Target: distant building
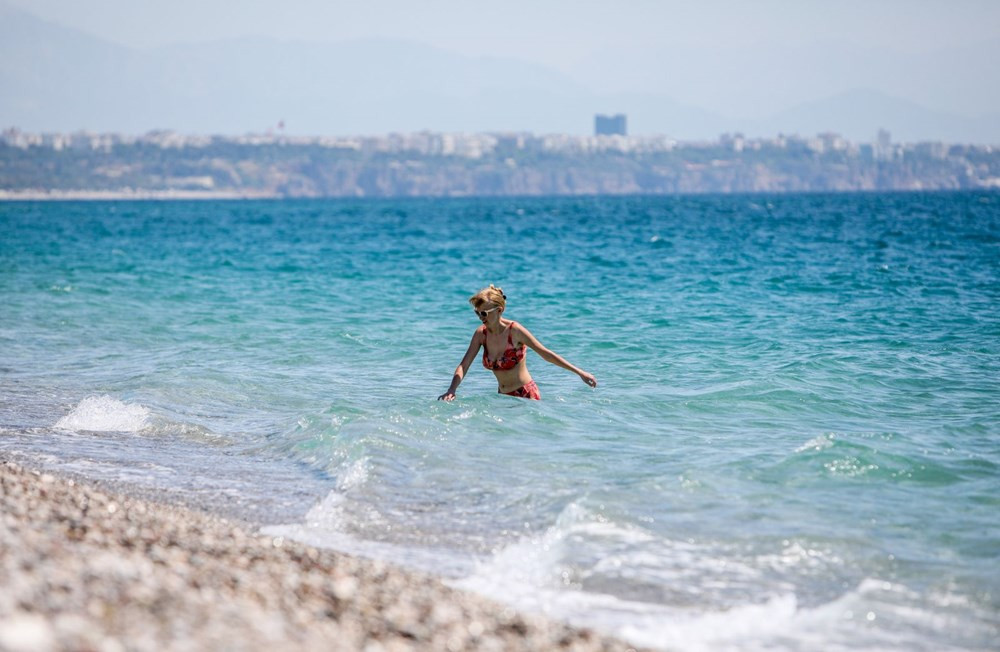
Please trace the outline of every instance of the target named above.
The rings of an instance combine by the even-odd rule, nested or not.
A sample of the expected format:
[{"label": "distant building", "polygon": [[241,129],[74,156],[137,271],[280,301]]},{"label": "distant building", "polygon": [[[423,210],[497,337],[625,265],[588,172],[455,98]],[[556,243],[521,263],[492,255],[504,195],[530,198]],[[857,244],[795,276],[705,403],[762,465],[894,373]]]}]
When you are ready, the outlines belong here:
[{"label": "distant building", "polygon": [[895,152],[892,144],[890,131],[884,129],[879,129],[877,135],[874,150],[876,160],[884,160],[889,161],[893,160]]},{"label": "distant building", "polygon": [[824,132],[817,135],[817,137],[822,141],[824,147],[824,151],[842,151],[848,149],[849,143],[846,139],[839,134],[834,132]]},{"label": "distant building", "polygon": [[938,142],[922,142],[913,146],[913,150],[918,156],[940,160],[947,158],[948,154],[948,148],[944,143]]},{"label": "distant building", "polygon": [[729,134],[731,133],[725,133],[720,135],[719,140],[720,145],[725,148],[737,153],[742,152],[746,144],[745,136],[741,133]]},{"label": "distant building", "polygon": [[626,116],[623,114],[616,114],[612,116],[597,114],[595,117],[595,135],[626,135]]}]

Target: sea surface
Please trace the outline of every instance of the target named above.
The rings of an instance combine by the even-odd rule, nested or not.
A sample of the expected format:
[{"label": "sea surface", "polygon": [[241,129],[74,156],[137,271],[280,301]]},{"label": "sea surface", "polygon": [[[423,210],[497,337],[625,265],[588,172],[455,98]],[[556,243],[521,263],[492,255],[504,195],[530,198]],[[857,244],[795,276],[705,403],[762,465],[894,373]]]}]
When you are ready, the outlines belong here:
[{"label": "sea surface", "polygon": [[[1000,193],[916,193],[640,198],[0,203],[0,454],[245,516],[264,525],[264,532],[427,569],[459,587],[647,645],[670,650],[995,650],[1000,639]],[[527,363],[543,394],[541,403],[503,396],[477,358],[454,403],[438,402],[479,323],[466,298],[491,282],[505,288],[508,316],[527,326],[541,342],[599,379],[596,390],[530,352]]]}]

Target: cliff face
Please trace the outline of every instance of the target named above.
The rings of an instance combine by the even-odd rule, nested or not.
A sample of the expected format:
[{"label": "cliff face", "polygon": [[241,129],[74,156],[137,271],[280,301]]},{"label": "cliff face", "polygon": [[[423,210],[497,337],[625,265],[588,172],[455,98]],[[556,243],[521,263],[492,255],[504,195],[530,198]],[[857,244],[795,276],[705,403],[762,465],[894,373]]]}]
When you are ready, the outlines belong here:
[{"label": "cliff face", "polygon": [[642,194],[974,189],[1000,186],[1000,153],[987,148],[968,148],[934,156],[902,150],[886,161],[862,152],[839,151],[822,153],[778,149],[736,152],[724,148],[694,147],[654,153],[555,153],[519,152],[473,158],[405,152],[371,153],[315,146],[279,144],[164,148],[133,143],[98,150],[0,146],[0,189],[9,195],[27,192],[164,192],[301,197],[342,197]]}]

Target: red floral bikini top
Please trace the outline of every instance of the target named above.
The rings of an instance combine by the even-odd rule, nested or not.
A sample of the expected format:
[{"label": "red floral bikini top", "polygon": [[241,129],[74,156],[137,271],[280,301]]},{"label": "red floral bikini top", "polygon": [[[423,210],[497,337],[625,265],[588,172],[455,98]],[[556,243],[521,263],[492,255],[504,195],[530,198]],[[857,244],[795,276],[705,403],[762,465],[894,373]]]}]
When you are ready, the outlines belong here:
[{"label": "red floral bikini top", "polygon": [[512,339],[512,328],[514,321],[508,327],[508,345],[504,352],[492,364],[489,360],[486,342],[487,331],[485,326],[483,326],[484,333],[483,354],[482,360],[484,368],[492,370],[511,370],[526,356],[526,347],[524,343],[519,347],[514,347]]}]

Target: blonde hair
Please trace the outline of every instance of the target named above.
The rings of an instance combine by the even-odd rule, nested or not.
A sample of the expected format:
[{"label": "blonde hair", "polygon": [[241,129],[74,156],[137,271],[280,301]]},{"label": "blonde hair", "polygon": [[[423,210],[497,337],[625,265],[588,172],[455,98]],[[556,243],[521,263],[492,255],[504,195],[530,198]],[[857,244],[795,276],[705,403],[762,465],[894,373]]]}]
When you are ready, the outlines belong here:
[{"label": "blonde hair", "polygon": [[488,288],[484,288],[468,299],[469,303],[473,305],[477,309],[485,303],[490,302],[502,308],[505,308],[506,302],[506,297],[501,288],[490,284]]}]

